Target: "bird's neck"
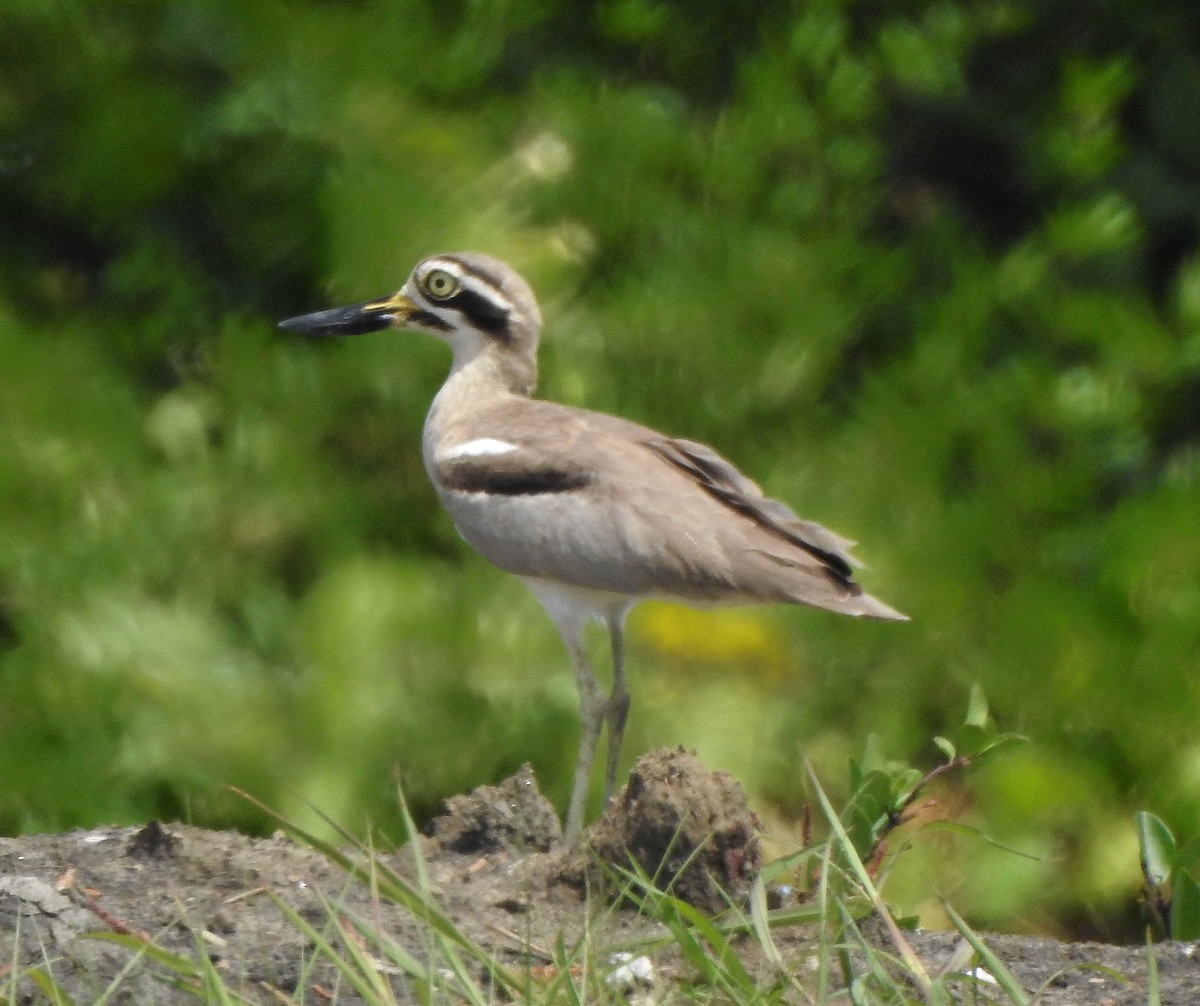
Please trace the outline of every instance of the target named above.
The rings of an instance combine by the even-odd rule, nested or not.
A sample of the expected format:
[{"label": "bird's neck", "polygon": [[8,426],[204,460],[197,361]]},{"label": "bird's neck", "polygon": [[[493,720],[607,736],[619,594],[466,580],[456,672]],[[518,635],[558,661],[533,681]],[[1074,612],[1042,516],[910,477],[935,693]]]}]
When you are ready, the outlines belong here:
[{"label": "bird's neck", "polygon": [[431,420],[439,413],[444,416],[466,416],[480,409],[485,409],[499,400],[513,397],[528,398],[532,393],[536,380],[536,362],[511,353],[500,352],[497,348],[490,347],[472,354],[456,353],[449,375],[434,400],[429,416]]}]

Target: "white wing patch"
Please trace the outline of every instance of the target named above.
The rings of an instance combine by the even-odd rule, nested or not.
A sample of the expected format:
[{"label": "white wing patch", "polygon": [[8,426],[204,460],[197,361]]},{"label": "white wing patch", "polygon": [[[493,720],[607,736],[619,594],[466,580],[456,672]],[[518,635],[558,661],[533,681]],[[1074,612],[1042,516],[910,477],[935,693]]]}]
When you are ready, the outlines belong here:
[{"label": "white wing patch", "polygon": [[441,453],[438,458],[441,463],[465,457],[475,457],[501,455],[518,449],[516,445],[500,440],[488,437],[471,440],[452,447]]}]

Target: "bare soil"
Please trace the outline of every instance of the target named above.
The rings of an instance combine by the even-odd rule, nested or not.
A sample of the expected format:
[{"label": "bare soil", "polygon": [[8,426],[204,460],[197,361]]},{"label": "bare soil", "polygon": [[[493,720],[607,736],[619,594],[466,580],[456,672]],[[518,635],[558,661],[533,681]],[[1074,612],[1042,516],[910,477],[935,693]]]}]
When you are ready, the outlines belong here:
[{"label": "bare soil", "polygon": [[[57,835],[0,838],[0,947],[0,1002],[46,1002],[25,969],[40,969],[79,1004],[97,1001],[151,1005],[197,1002],[197,993],[163,965],[122,945],[89,937],[96,932],[132,934],[192,960],[207,955],[232,990],[257,1003],[279,1002],[283,993],[305,1003],[362,1002],[279,908],[277,898],[340,946],[345,918],[367,919],[420,959],[429,945],[428,929],[408,912],[373,895],[369,885],[353,880],[318,852],[281,835],[266,839],[153,822],[141,828],[106,827]],[[649,874],[672,879],[672,893],[710,911],[744,895],[760,864],[756,822],[739,785],[726,774],[709,772],[688,752],[663,750],[644,756],[608,813],[588,831],[591,852],[558,852],[559,822],[527,768],[503,783],[454,798],[418,842],[435,900],[467,936],[494,951],[500,960],[546,973],[560,939],[568,949],[584,937],[599,956],[663,930],[629,906],[607,904],[617,890],[602,862],[628,867],[632,858]],[[1040,1005],[1053,1006],[1145,1006],[1148,1001],[1146,948],[1062,943],[1038,938],[992,935],[986,941]],[[1200,965],[1190,945],[1165,943],[1155,947],[1162,1006],[1200,1005]],[[657,1002],[671,999],[693,971],[669,948],[648,953],[651,973],[611,982],[616,991]],[[916,932],[905,935],[928,969],[940,974],[961,943],[956,933]],[[811,933],[795,925],[774,932],[784,959],[802,973],[812,959]],[[416,877],[414,849],[407,847],[378,857],[405,876]],[[739,945],[747,968],[767,978],[771,970],[749,936]],[[415,1001],[406,978],[398,973],[390,978],[399,1001]],[[972,1002],[972,985],[964,979],[963,1000]]]}]

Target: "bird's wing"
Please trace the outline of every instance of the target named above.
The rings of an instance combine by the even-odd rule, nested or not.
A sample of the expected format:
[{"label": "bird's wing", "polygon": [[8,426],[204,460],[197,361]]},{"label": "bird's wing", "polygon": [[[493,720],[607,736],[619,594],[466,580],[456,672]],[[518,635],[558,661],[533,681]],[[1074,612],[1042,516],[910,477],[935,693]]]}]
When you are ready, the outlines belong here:
[{"label": "bird's wing", "polygon": [[705,491],[732,510],[752,520],[764,529],[817,559],[839,580],[850,586],[853,567],[861,564],[848,553],[854,543],[815,522],[802,519],[780,501],[766,497],[758,486],[708,446],[689,440],[661,437],[643,440],[644,445],[664,460],[687,474]]}]

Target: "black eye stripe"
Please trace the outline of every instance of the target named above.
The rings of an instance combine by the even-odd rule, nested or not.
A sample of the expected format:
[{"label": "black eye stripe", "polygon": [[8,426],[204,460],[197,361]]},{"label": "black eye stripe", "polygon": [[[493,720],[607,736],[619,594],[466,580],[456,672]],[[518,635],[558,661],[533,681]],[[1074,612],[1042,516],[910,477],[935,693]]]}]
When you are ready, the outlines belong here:
[{"label": "black eye stripe", "polygon": [[474,326],[490,333],[497,334],[507,328],[509,317],[508,310],[482,294],[468,289],[463,289],[443,303],[461,312]]}]

